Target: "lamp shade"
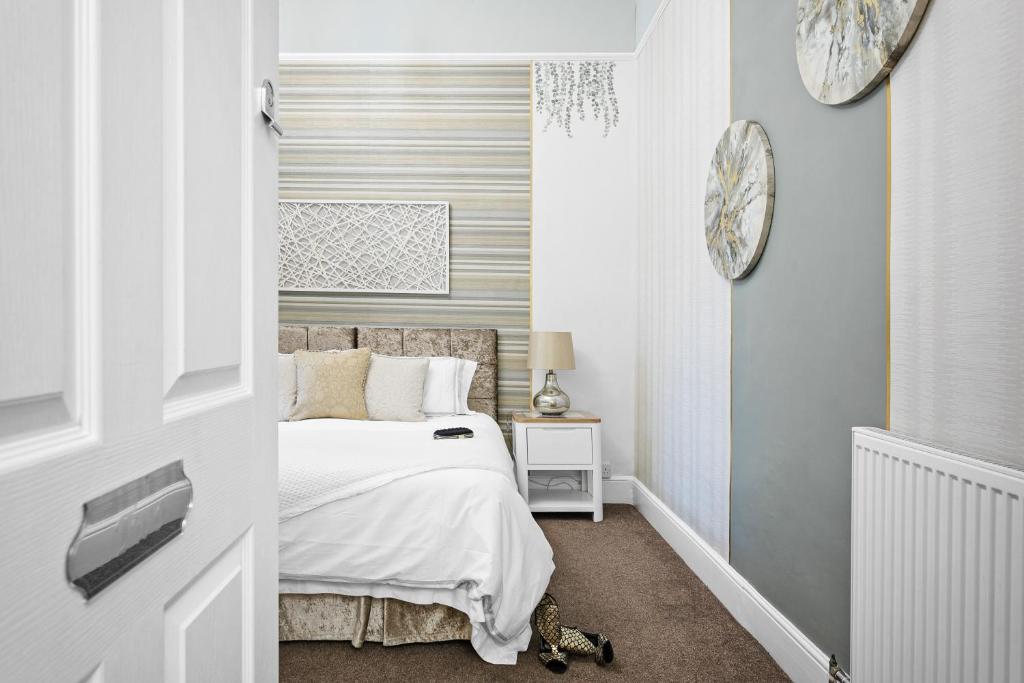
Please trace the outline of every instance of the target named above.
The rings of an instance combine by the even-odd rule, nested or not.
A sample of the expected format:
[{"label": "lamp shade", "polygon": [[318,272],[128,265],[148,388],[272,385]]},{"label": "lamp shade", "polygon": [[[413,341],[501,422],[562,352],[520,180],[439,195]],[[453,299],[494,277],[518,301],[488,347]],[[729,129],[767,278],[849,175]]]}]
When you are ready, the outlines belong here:
[{"label": "lamp shade", "polygon": [[552,370],[563,369],[575,369],[572,337],[570,332],[530,332],[527,365],[528,369],[548,369]]}]

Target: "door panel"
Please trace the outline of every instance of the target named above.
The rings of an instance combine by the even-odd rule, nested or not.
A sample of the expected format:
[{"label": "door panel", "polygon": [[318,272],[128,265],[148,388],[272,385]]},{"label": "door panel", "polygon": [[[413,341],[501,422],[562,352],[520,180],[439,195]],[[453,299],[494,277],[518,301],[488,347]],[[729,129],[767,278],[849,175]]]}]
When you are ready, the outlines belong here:
[{"label": "door panel", "polygon": [[206,681],[251,681],[253,674],[251,663],[253,625],[251,610],[244,608],[252,600],[251,559],[251,535],[247,534],[201,573],[166,609],[164,630],[165,638],[165,682]]},{"label": "door panel", "polygon": [[[0,54],[12,95],[0,109],[0,351],[0,679],[22,681],[160,681],[168,673],[191,680],[275,680],[277,671],[275,350],[276,346],[276,140],[259,117],[257,87],[264,77],[276,80],[277,5],[274,0],[43,0],[5,3],[0,26]],[[82,521],[82,504],[179,459],[193,486],[193,502],[182,533],[87,601],[66,577],[66,555]],[[182,646],[172,663],[165,659],[172,642]]]},{"label": "door panel", "polygon": [[[238,85],[251,82],[251,8],[249,0],[231,0],[213,3],[202,0],[174,0],[166,6],[164,54],[166,83],[165,104],[165,303],[165,385],[170,400],[237,387],[243,380],[241,373],[244,294],[249,285],[242,280],[251,252],[247,229],[252,199],[245,191],[250,182],[251,127],[238,125],[251,114],[252,92]],[[235,31],[222,32],[224,26],[236,27]]]},{"label": "door panel", "polygon": [[28,439],[34,451],[42,442],[83,435],[75,426],[81,422],[83,396],[89,388],[83,385],[85,333],[91,264],[88,260],[93,235],[92,224],[95,193],[89,175],[94,157],[92,118],[95,38],[89,3],[68,0],[46,0],[35,4],[14,3],[8,10],[20,31],[5,29],[0,46],[0,64],[31,64],[29,69],[5,69],[5,89],[16,96],[4,98],[0,142],[4,158],[0,166],[0,200],[5,228],[0,253],[0,315],[3,330],[0,340],[0,412],[0,459],[10,458],[25,450],[19,442]]},{"label": "door panel", "polygon": [[[5,297],[0,303],[0,314],[11,329],[0,338],[0,353],[7,357],[18,353],[25,362],[5,365],[0,376],[0,403],[62,394],[65,388],[63,372],[65,349],[64,270],[71,254],[73,196],[69,190],[75,174],[66,172],[74,163],[74,138],[69,103],[75,84],[72,51],[64,47],[73,43],[73,17],[68,0],[44,0],[33,13],[26,8],[15,9],[27,27],[27,35],[0,43],[0,63],[9,64],[16,58],[34,60],[41,81],[37,84],[24,73],[13,72],[12,92],[27,94],[27,98],[8,98],[10,125],[0,129],[0,148],[9,159],[0,172],[0,198],[6,217],[12,224],[31,225],[37,229],[7,233],[0,254],[0,277],[5,288],[34,292],[36,297]],[[44,34],[40,41],[27,38]]]},{"label": "door panel", "polygon": [[[240,361],[240,331],[243,185],[249,178],[243,167],[251,155],[242,153],[248,142],[250,127],[240,126],[244,104],[252,107],[250,87],[238,88],[244,76],[247,84],[250,39],[247,0],[229,0],[211,3],[207,0],[184,0],[185,89],[183,118],[188,132],[184,152],[185,184],[185,232],[184,371],[190,373],[237,367]],[[234,31],[222,32],[224,26],[236,27]]]}]

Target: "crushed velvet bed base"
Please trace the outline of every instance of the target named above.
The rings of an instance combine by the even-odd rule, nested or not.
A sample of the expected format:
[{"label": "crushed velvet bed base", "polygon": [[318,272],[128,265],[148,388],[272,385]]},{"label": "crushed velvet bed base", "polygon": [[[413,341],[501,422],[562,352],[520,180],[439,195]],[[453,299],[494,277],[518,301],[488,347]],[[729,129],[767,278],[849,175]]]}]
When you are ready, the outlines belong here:
[{"label": "crushed velvet bed base", "polygon": [[470,639],[471,627],[467,615],[445,605],[418,605],[395,599],[347,596],[335,594],[293,594],[279,594],[279,641],[308,641],[317,640],[350,641],[354,647],[361,647],[364,642],[381,642],[385,646]]}]

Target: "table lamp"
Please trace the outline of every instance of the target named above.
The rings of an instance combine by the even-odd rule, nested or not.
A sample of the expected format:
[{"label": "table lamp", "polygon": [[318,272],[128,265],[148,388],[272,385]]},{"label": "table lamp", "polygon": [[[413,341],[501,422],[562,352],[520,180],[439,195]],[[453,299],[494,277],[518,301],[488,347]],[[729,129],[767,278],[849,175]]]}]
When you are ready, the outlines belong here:
[{"label": "table lamp", "polygon": [[530,332],[527,365],[529,369],[542,369],[547,371],[545,385],[533,398],[533,407],[542,416],[557,417],[565,413],[570,408],[570,401],[567,394],[561,390],[557,382],[556,369],[575,369],[572,337],[570,332]]}]

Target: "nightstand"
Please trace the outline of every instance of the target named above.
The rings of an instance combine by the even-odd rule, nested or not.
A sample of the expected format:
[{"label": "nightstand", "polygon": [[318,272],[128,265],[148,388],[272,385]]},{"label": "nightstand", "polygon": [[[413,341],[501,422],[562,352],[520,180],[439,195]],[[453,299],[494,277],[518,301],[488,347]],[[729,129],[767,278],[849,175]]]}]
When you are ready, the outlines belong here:
[{"label": "nightstand", "polygon": [[[595,523],[603,520],[601,437],[601,419],[591,414],[577,411],[570,411],[559,417],[547,417],[531,412],[513,413],[513,444],[517,482],[520,493],[533,512],[592,512]],[[581,471],[581,490],[554,489],[529,489],[530,471]]]}]

